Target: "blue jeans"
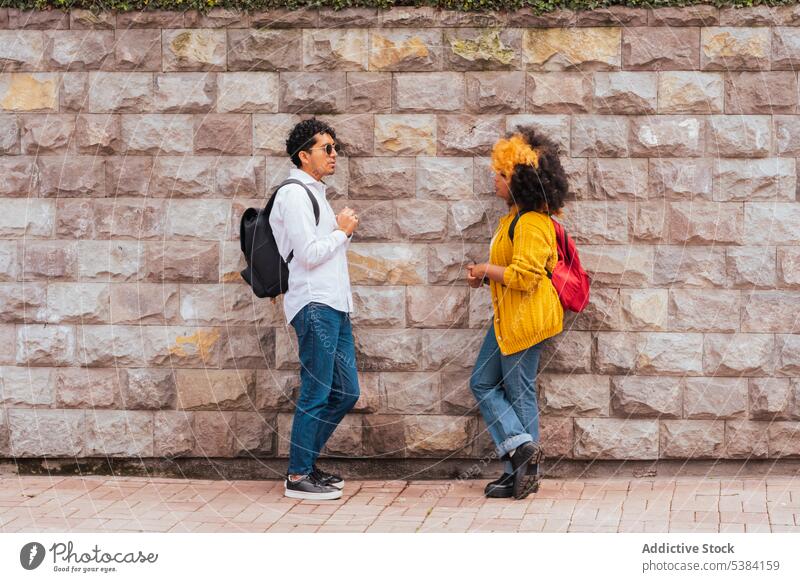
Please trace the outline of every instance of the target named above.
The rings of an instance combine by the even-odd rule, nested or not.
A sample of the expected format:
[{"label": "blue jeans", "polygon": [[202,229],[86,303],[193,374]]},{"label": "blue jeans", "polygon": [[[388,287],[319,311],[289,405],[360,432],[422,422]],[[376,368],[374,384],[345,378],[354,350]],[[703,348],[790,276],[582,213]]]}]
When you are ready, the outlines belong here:
[{"label": "blue jeans", "polygon": [[[479,353],[470,380],[470,387],[479,405],[480,410],[495,445],[497,454],[501,458],[519,446],[527,442],[539,443],[539,415],[536,391],[536,379],[541,350],[544,342],[507,356],[502,355],[496,339],[494,326],[490,325],[489,329]],[[512,472],[510,463],[506,462],[506,472]]]},{"label": "blue jeans", "polygon": [[326,305],[312,302],[307,305],[292,319],[291,324],[297,333],[301,371],[301,388],[292,425],[288,473],[292,475],[304,475],[310,473],[322,449],[342,419],[355,406],[360,394],[356,366],[354,343],[349,315]]}]

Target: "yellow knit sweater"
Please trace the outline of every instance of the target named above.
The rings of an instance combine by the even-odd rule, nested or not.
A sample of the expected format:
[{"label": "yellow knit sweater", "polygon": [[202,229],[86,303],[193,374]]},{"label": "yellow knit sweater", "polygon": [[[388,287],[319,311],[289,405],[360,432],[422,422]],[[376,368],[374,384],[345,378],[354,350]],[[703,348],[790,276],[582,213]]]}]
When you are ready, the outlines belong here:
[{"label": "yellow knit sweater", "polygon": [[491,280],[490,285],[495,316],[494,323],[496,337],[502,354],[507,355],[523,350],[561,332],[563,327],[563,309],[555,289],[546,272],[552,272],[557,262],[557,250],[554,226],[548,215],[537,212],[527,212],[521,216],[515,228],[513,243],[508,235],[508,229],[517,211],[513,210],[500,219],[490,250],[490,264],[506,267],[503,284]]}]

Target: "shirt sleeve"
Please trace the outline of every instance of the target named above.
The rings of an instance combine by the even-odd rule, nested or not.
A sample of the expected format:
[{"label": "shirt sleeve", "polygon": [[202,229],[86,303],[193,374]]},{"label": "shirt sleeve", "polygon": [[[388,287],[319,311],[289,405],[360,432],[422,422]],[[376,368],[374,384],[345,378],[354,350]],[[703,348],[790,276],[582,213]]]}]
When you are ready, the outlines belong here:
[{"label": "shirt sleeve", "polygon": [[306,269],[311,269],[329,260],[338,248],[345,243],[348,237],[343,231],[337,229],[324,236],[317,236],[316,227],[312,203],[302,186],[290,184],[281,189],[277,196],[275,204],[278,208],[284,224],[293,253],[293,260],[299,261]]},{"label": "shirt sleeve", "polygon": [[546,276],[546,264],[552,252],[551,246],[547,236],[543,229],[536,225],[524,223],[520,220],[517,225],[513,242],[513,255],[511,264],[506,267],[503,279],[506,286],[513,289],[530,292],[535,290],[542,278]]}]

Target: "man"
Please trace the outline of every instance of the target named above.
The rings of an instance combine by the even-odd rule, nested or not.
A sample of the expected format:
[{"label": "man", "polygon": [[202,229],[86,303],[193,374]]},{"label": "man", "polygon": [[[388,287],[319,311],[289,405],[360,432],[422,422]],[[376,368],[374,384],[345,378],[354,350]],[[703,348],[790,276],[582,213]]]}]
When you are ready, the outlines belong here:
[{"label": "man", "polygon": [[317,457],[344,416],[352,409],[359,397],[354,344],[349,313],[353,308],[346,253],[352,235],[358,224],[358,217],[347,207],[336,216],[326,198],[326,186],[321,179],[335,173],[338,146],[334,129],[319,120],[310,119],[297,123],[286,140],[287,152],[296,167],[290,171],[289,178],[301,181],[315,197],[319,208],[319,221],[316,225],[313,205],[304,187],[298,184],[288,184],[278,190],[269,220],[280,254],[286,259],[293,251],[293,257],[289,264],[289,280],[283,303],[286,319],[296,330],[301,366],[301,386],[292,427],[288,469],[285,487],[285,496],[300,499],[338,499],[345,484],[341,477],[325,472],[316,466]]}]

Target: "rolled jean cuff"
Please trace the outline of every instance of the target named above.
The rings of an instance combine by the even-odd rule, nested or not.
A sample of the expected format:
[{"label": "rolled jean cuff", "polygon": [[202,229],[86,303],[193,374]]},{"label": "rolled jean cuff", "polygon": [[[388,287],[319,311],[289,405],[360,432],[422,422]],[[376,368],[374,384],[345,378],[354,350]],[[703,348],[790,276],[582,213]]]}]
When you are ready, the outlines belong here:
[{"label": "rolled jean cuff", "polygon": [[498,445],[496,450],[500,458],[517,448],[519,446],[527,442],[532,442],[533,440],[532,435],[524,433],[510,437]]}]

